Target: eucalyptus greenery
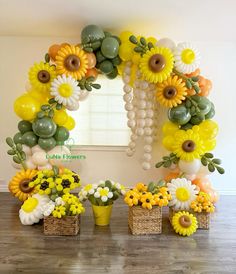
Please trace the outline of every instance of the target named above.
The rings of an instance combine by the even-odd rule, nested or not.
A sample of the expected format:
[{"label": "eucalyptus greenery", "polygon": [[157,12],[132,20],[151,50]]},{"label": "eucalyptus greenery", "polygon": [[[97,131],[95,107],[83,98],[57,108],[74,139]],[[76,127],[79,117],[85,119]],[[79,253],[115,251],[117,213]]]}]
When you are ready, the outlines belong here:
[{"label": "eucalyptus greenery", "polygon": [[212,172],[214,172],[216,169],[220,174],[224,174],[225,172],[225,170],[220,166],[221,164],[221,160],[217,158],[214,158],[214,155],[211,153],[205,153],[205,154],[201,156],[201,162],[203,166],[207,166],[209,171]]},{"label": "eucalyptus greenery", "polygon": [[129,37],[129,41],[135,45],[134,51],[141,54],[141,56],[147,52],[149,50],[154,47],[153,43],[149,42],[148,43],[144,37],[141,37],[139,40],[135,37],[137,36],[132,35]]},{"label": "eucalyptus greenery", "polygon": [[153,193],[151,194],[156,194],[158,193],[160,188],[163,187],[167,186],[166,185],[166,182],[163,180],[161,180],[157,182],[150,182],[147,187],[147,191]]},{"label": "eucalyptus greenery", "polygon": [[179,160],[179,159],[175,153],[169,153],[171,154],[167,156],[163,156],[162,159],[163,160],[159,162],[154,166],[157,168],[159,168],[163,166],[163,167],[168,168],[173,164],[177,164]]},{"label": "eucalyptus greenery", "polygon": [[101,85],[96,83],[94,83],[95,79],[93,76],[91,76],[87,78],[83,78],[79,81],[78,86],[79,86],[81,90],[85,90],[86,89],[88,91],[92,91],[93,87],[95,89],[100,89],[101,87]]}]

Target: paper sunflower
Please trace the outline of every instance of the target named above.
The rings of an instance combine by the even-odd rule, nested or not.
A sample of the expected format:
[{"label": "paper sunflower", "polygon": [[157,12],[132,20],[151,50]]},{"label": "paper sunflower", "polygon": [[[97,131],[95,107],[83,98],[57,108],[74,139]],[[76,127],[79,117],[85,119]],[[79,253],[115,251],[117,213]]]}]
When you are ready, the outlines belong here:
[{"label": "paper sunflower", "polygon": [[46,92],[50,90],[50,86],[52,82],[56,76],[56,73],[55,66],[50,66],[49,63],[39,62],[41,63],[35,63],[33,67],[30,68],[29,73],[29,80],[33,88],[41,92]]},{"label": "paper sunflower", "polygon": [[140,201],[142,203],[142,207],[147,209],[151,210],[154,205],[156,205],[156,202],[153,195],[151,194],[153,193],[148,192],[146,193],[145,193],[141,196]]},{"label": "paper sunflower", "polygon": [[152,83],[160,83],[167,79],[170,74],[171,74],[173,67],[173,55],[171,51],[167,48],[161,47],[155,47],[145,53],[141,59],[139,64],[140,68],[142,74],[145,79],[146,80]]},{"label": "paper sunflower", "polygon": [[70,76],[69,76],[61,75],[63,76],[58,76],[52,83],[51,87],[51,91],[50,93],[55,99],[58,103],[62,104],[66,107],[68,107],[72,106],[78,102],[80,93],[80,89],[76,80]]},{"label": "paper sunflower", "polygon": [[176,233],[183,236],[189,236],[196,232],[198,226],[196,217],[191,214],[188,212],[183,211],[181,212],[175,213],[172,219],[172,225]]},{"label": "paper sunflower", "polygon": [[175,76],[169,78],[163,82],[158,84],[157,86],[157,90],[156,97],[160,104],[166,107],[170,108],[175,107],[179,104],[181,104],[187,94],[187,89],[182,79],[175,75]]},{"label": "paper sunflower", "polygon": [[190,129],[186,131],[184,130],[177,130],[174,136],[174,142],[172,146],[172,150],[180,159],[185,161],[189,161],[189,162],[197,158],[201,158],[201,155],[205,153],[205,148],[204,143],[198,132],[192,129]]},{"label": "paper sunflower", "polygon": [[50,200],[48,196],[46,195],[34,194],[33,196],[28,198],[21,207],[19,214],[20,220],[23,225],[31,225],[39,222],[39,220],[43,218],[43,208]]},{"label": "paper sunflower", "polygon": [[76,46],[72,46],[66,45],[67,46],[61,48],[58,52],[56,56],[57,73],[61,75],[64,74],[68,76],[70,76],[69,75],[78,80],[81,80],[85,75],[87,71],[88,65],[88,61],[85,53],[83,50]]},{"label": "paper sunflower", "polygon": [[138,205],[139,201],[140,195],[137,191],[131,190],[130,190],[126,192],[124,200],[126,204],[131,207],[135,205]]},{"label": "paper sunflower", "polygon": [[21,201],[25,201],[30,196],[37,191],[33,188],[35,187],[30,187],[29,184],[37,174],[37,170],[32,170],[28,169],[25,171],[23,170],[17,173],[16,174],[9,183],[8,187],[10,192]]},{"label": "paper sunflower", "polygon": [[200,62],[200,54],[198,50],[193,46],[189,43],[181,43],[175,48],[174,52],[175,64],[175,68],[180,72],[186,74],[192,73],[194,71],[198,68],[199,68]]},{"label": "paper sunflower", "polygon": [[172,198],[168,205],[174,209],[175,210],[189,210],[192,202],[196,199],[196,195],[198,192],[196,189],[196,185],[192,185],[191,182],[184,178],[176,178],[178,179],[173,179],[170,181],[172,182],[167,184],[169,192],[170,192]]}]

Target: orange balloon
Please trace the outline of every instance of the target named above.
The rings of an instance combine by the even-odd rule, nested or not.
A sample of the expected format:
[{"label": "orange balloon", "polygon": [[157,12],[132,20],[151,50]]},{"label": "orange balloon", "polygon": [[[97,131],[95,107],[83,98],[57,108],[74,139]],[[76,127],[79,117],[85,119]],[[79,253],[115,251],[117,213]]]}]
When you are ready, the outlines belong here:
[{"label": "orange balloon", "polygon": [[170,180],[175,179],[179,177],[180,175],[180,173],[178,172],[171,172],[165,176],[164,180],[167,182],[172,181]]},{"label": "orange balloon", "polygon": [[86,77],[87,78],[91,76],[95,78],[96,79],[98,75],[98,72],[96,68],[92,68],[92,69],[87,70]]},{"label": "orange balloon", "polygon": [[196,69],[195,71],[189,74],[184,74],[188,77],[194,77],[199,75],[200,73],[200,69]]},{"label": "orange balloon", "polygon": [[49,55],[52,60],[55,60],[57,53],[59,50],[61,46],[57,44],[53,44],[55,45],[50,46],[48,52]]},{"label": "orange balloon", "polygon": [[210,182],[208,178],[197,178],[195,179],[191,182],[200,188],[200,192],[201,191],[208,193],[208,192],[212,187]]},{"label": "orange balloon", "polygon": [[215,203],[219,200],[219,196],[218,192],[212,189],[211,188],[208,193],[210,197],[210,201],[213,203]]},{"label": "orange balloon", "polygon": [[94,53],[87,53],[86,56],[88,60],[88,69],[91,69],[95,67],[96,63],[96,57]]}]

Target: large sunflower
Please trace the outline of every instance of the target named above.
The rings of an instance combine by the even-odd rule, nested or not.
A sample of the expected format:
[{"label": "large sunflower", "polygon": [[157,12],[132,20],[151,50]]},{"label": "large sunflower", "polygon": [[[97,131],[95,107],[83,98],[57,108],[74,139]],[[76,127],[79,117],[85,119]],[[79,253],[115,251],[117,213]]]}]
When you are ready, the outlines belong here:
[{"label": "large sunflower", "polygon": [[143,56],[140,61],[140,69],[142,74],[145,79],[146,80],[152,83],[160,83],[167,79],[170,74],[171,74],[173,67],[174,60],[172,52],[168,48],[160,47],[156,47],[149,50],[143,55]]},{"label": "large sunflower", "polygon": [[190,212],[181,211],[179,212],[174,214],[173,218],[172,219],[172,225],[176,233],[183,236],[189,236],[196,232],[198,226],[196,217],[189,213]]},{"label": "large sunflower", "polygon": [[36,175],[38,171],[36,170],[32,170],[28,169],[25,171],[23,170],[17,173],[16,174],[9,183],[8,187],[10,192],[21,201],[24,201],[34,193],[37,191],[33,188],[35,187],[30,187],[29,184]]},{"label": "large sunflower", "polygon": [[179,104],[181,104],[187,94],[187,89],[182,79],[175,75],[175,76],[169,78],[163,82],[158,84],[157,87],[157,91],[156,96],[159,103],[166,107],[170,108],[175,107]]},{"label": "large sunflower", "polygon": [[41,62],[39,63],[35,63],[33,67],[30,68],[29,73],[29,80],[32,86],[32,87],[41,92],[45,92],[49,91],[51,84],[51,83],[54,79],[56,76],[55,66],[50,66],[49,63],[45,63]]},{"label": "large sunflower", "polygon": [[200,136],[199,133],[191,129],[190,129],[186,131],[184,130],[178,130],[175,134],[174,138],[174,142],[172,145],[172,151],[182,160],[189,161],[189,162],[197,158],[200,158],[202,154],[206,153],[205,148],[203,141]]},{"label": "large sunflower", "polygon": [[59,50],[56,56],[57,73],[61,75],[64,74],[68,76],[70,75],[74,78],[78,80],[81,80],[85,75],[87,71],[88,65],[88,61],[85,52],[81,49],[79,47],[70,45],[66,45]]}]

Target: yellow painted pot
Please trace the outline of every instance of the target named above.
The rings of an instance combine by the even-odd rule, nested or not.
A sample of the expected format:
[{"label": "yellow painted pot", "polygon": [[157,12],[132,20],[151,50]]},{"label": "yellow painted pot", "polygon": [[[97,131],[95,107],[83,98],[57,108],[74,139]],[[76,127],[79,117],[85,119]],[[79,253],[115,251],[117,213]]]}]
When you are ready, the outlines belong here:
[{"label": "yellow painted pot", "polygon": [[109,225],[110,221],[111,214],[113,205],[104,206],[100,206],[92,205],[93,212],[95,224],[99,226],[104,226]]}]

